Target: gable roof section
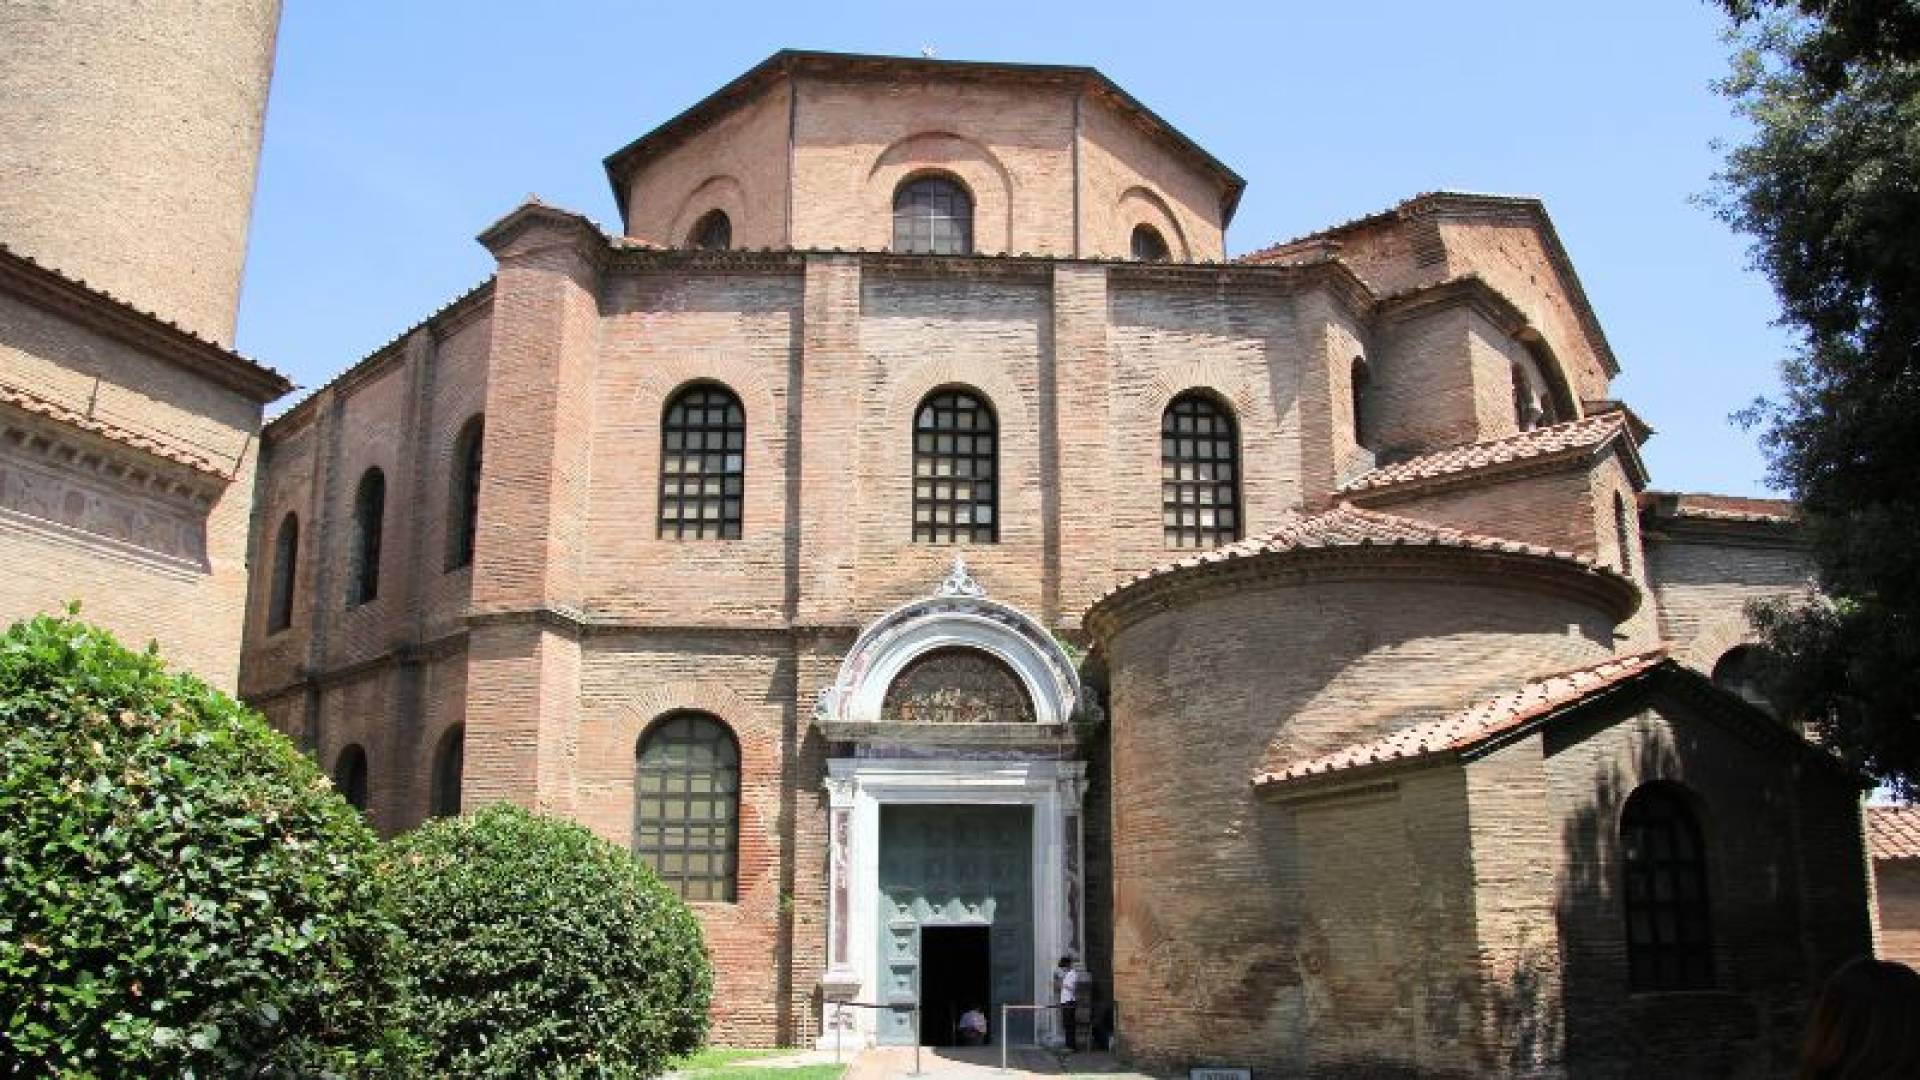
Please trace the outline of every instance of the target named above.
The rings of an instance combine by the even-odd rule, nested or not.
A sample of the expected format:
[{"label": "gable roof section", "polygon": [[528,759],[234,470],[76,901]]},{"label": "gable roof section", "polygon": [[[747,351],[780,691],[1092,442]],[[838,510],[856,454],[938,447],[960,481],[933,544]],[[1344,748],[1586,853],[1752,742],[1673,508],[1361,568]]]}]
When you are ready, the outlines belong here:
[{"label": "gable roof section", "polygon": [[1242,177],[1093,67],[967,61],[786,49],[767,58],[687,109],[605,158],[604,165],[623,219],[626,213],[628,181],[640,163],[668,150],[742,106],[749,99],[795,73],[832,73],[861,76],[923,77],[933,75],[962,78],[1076,84],[1111,101],[1136,124],[1215,177],[1221,188],[1222,227],[1230,222],[1246,184]]},{"label": "gable roof section", "polygon": [[1449,482],[1499,471],[1507,467],[1565,459],[1584,459],[1617,442],[1621,446],[1623,463],[1638,488],[1648,483],[1648,474],[1631,437],[1620,438],[1629,431],[1626,416],[1616,412],[1534,429],[1499,439],[1473,443],[1421,455],[1365,472],[1342,485],[1339,492],[1355,495]]},{"label": "gable roof section", "polygon": [[1865,784],[1838,760],[1678,662],[1662,647],[1527,681],[1516,689],[1487,698],[1447,717],[1406,727],[1326,754],[1294,759],[1276,746],[1253,781],[1255,788],[1270,792],[1331,779],[1354,780],[1406,766],[1475,757],[1533,732],[1543,725],[1630,687],[1660,681],[1662,685],[1687,692],[1691,699],[1712,701],[1723,714],[1737,715],[1742,726],[1766,741],[1791,748]]},{"label": "gable roof section", "polygon": [[1354,232],[1397,223],[1428,215],[1462,218],[1518,213],[1528,216],[1540,236],[1547,255],[1564,282],[1572,306],[1609,376],[1619,375],[1619,363],[1543,201],[1536,197],[1444,190],[1416,194],[1394,206],[1242,255],[1233,261],[1255,263],[1285,262],[1299,257],[1306,250],[1337,245],[1341,238]]},{"label": "gable roof section", "polygon": [[1877,860],[1920,859],[1920,806],[1869,806],[1867,810],[1868,844],[1872,857]]}]

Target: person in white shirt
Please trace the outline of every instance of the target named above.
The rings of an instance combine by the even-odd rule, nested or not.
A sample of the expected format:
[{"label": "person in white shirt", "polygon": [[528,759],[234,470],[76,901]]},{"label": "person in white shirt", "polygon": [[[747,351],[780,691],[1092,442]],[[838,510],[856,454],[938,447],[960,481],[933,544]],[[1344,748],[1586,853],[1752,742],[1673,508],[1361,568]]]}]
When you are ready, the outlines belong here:
[{"label": "person in white shirt", "polygon": [[1054,979],[1066,1050],[1078,1051],[1076,1017],[1078,973],[1071,955],[1060,957],[1059,965],[1054,974]]},{"label": "person in white shirt", "polygon": [[985,1016],[977,1005],[969,1008],[961,1017],[958,1025],[961,1044],[967,1046],[982,1046],[986,1040],[987,1022]]}]

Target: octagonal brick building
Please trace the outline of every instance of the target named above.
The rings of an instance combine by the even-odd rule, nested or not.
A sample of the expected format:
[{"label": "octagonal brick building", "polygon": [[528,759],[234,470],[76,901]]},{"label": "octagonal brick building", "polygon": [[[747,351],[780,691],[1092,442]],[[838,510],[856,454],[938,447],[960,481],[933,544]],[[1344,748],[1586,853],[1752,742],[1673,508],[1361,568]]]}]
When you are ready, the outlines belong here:
[{"label": "octagonal brick building", "polygon": [[[1244,181],[1093,69],[781,52],[606,159],[621,229],[532,200],[480,232],[497,271],[286,412],[265,428],[242,692],[314,753],[384,832],[496,800],[575,818],[637,854],[695,906],[716,965],[715,1035],[740,1044],[910,1043],[911,1013],[837,1005],[918,1005],[923,1042],[950,1043],[965,1008],[1051,1002],[1054,962],[1070,955],[1090,986],[1077,1020],[1145,1068],[1240,1064],[1263,1076],[1767,1074],[1788,1062],[1810,988],[1871,941],[1858,783],[1753,700],[1744,601],[1805,588],[1807,569],[1788,505],[1653,491],[1637,448],[1652,433],[1609,389],[1620,365],[1538,200],[1442,192],[1230,261],[1223,240]],[[993,1040],[1057,1042],[1060,1020],[1017,1015]]]}]

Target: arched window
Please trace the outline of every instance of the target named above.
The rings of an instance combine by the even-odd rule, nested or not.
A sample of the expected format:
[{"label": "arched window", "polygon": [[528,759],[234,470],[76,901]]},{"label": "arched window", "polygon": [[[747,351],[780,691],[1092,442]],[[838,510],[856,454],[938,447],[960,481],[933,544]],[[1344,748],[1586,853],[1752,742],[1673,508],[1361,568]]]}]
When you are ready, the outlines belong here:
[{"label": "arched window", "polygon": [[362,475],[357,488],[354,506],[354,543],[350,568],[348,602],[350,606],[368,603],[377,597],[378,592],[385,495],[384,475],[379,468],[370,468]]},{"label": "arched window", "polygon": [[464,759],[464,725],[454,725],[442,738],[435,752],[431,786],[431,814],[436,817],[455,817],[461,812]]},{"label": "arched window", "polygon": [[1350,393],[1354,443],[1363,448],[1370,448],[1371,418],[1366,408],[1371,384],[1370,370],[1364,356],[1355,356],[1350,367]]},{"label": "arched window", "polygon": [[357,744],[351,744],[342,751],[336,761],[333,776],[335,787],[345,800],[355,808],[364,811],[368,805],[368,772],[367,757],[363,748]]},{"label": "arched window", "polygon": [[916,542],[997,542],[997,426],[991,407],[981,398],[964,390],[942,390],[929,395],[918,405],[914,427],[914,453],[913,538]]},{"label": "arched window", "polygon": [[1641,786],[1627,800],[1621,816],[1621,847],[1630,985],[1633,990],[1680,990],[1708,988],[1714,979],[1705,851],[1701,831],[1683,792],[1669,784],[1658,782]]},{"label": "arched window", "polygon": [[1748,645],[1741,645],[1730,649],[1719,658],[1712,669],[1711,677],[1714,684],[1772,715],[1776,711],[1769,692],[1767,667],[1768,655],[1762,647]]},{"label": "arched window", "polygon": [[269,594],[268,633],[274,633],[288,629],[291,625],[299,542],[299,523],[296,515],[290,512],[283,517],[275,536],[273,568]]},{"label": "arched window", "polygon": [[715,209],[702,216],[695,225],[689,240],[690,246],[704,250],[728,250],[732,243],[730,219],[724,211]]},{"label": "arched window", "polygon": [[973,202],[967,191],[955,180],[942,176],[923,176],[906,182],[897,190],[894,200],[894,229],[893,250],[900,252],[944,254],[967,254],[973,251]]},{"label": "arched window", "polygon": [[470,566],[473,561],[477,532],[480,486],[483,460],[484,418],[476,415],[463,426],[454,444],[449,490],[448,549],[445,569],[452,570]]},{"label": "arched window", "polygon": [[1629,513],[1624,497],[1616,491],[1612,498],[1614,520],[1621,572],[1630,577],[1634,574],[1632,535]]},{"label": "arched window", "polygon": [[717,718],[698,712],[678,712],[661,719],[643,737],[638,748],[633,847],[635,855],[652,868],[662,881],[688,901],[731,901],[735,900],[739,805],[739,751],[731,733]]},{"label": "arched window", "polygon": [[1142,262],[1167,262],[1170,256],[1168,244],[1159,232],[1149,224],[1137,224],[1131,235],[1131,253],[1134,260]]},{"label": "arched window", "polygon": [[742,534],[744,474],[744,412],[738,397],[725,387],[713,384],[700,384],[681,391],[670,400],[663,416],[658,535],[666,539],[738,539]]},{"label": "arched window", "polygon": [[1166,546],[1188,548],[1212,547],[1239,539],[1241,525],[1238,500],[1237,428],[1230,411],[1209,395],[1191,390],[1174,398],[1163,412],[1161,437],[1162,457],[1163,530]]}]

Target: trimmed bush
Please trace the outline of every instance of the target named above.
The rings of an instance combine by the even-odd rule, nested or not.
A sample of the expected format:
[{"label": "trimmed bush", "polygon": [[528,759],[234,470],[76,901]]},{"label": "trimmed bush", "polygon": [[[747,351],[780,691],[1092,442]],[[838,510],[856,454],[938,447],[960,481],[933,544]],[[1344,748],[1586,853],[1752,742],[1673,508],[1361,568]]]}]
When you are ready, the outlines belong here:
[{"label": "trimmed bush", "polygon": [[424,1048],[428,1075],[473,1077],[647,1077],[698,1047],[706,1030],[711,979],[699,925],[688,908],[631,855],[580,826],[496,805],[469,816],[441,819],[392,843],[381,883],[405,941],[398,965],[406,990],[403,1024],[410,1040]]},{"label": "trimmed bush", "polygon": [[204,1076],[342,1070],[364,1075],[385,1067],[377,1045],[383,994],[380,971],[392,928],[369,907],[376,839],[315,766],[258,716],[189,675],[169,673],[154,653],[135,653],[73,618],[42,617],[12,626],[0,639],[0,1073],[11,1075]]}]

